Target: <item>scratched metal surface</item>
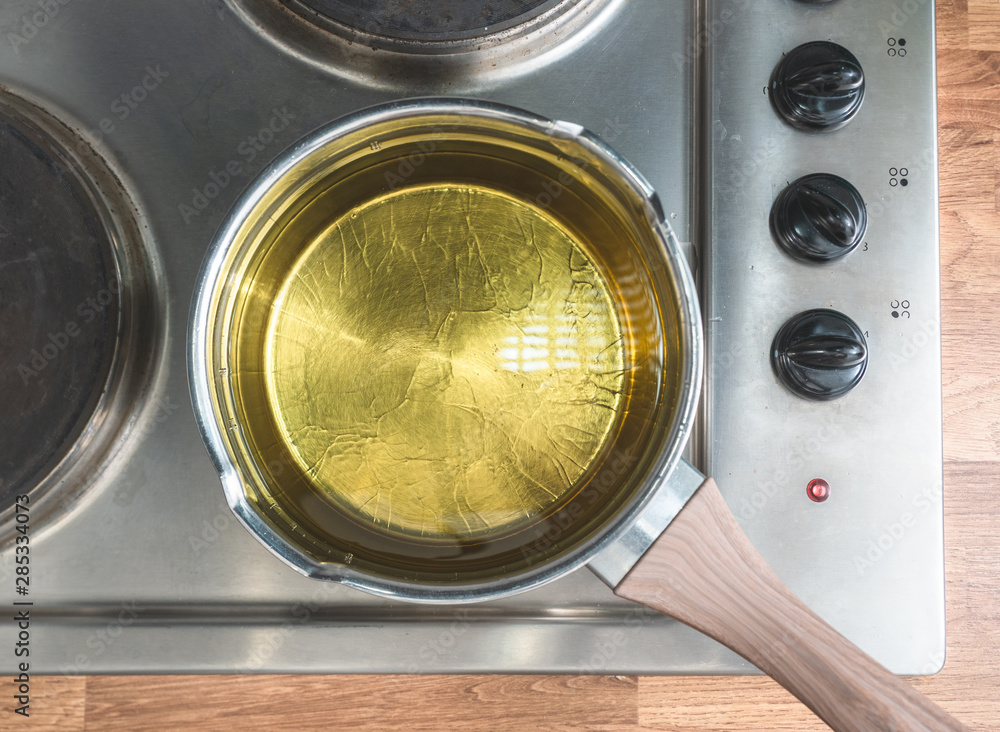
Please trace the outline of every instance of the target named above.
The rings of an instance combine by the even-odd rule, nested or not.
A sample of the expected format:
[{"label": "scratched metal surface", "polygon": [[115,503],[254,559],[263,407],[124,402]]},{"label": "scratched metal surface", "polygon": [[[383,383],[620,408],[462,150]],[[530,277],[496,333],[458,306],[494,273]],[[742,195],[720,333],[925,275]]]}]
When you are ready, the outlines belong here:
[{"label": "scratched metal surface", "polygon": [[[195,277],[209,243],[238,192],[278,153],[317,126],[366,106],[411,95],[404,89],[364,84],[282,51],[221,2],[193,0],[124,7],[111,1],[70,2],[35,29],[36,2],[16,0],[0,9],[0,81],[31,97],[91,142],[117,173],[136,205],[148,246],[162,272],[163,357],[148,379],[148,395],[122,450],[60,522],[36,531],[32,557],[33,668],[52,672],[241,671],[447,671],[682,672],[749,670],[747,663],[683,626],[618,600],[596,576],[584,570],[530,593],[498,602],[453,609],[391,602],[336,585],[308,580],[282,564],[236,522],[194,423],[185,376],[185,330]],[[682,2],[627,2],[613,8],[612,19],[563,52],[540,60],[530,74],[479,73],[452,80],[450,91],[519,106],[545,116],[583,124],[640,167],[660,193],[681,241],[690,238],[692,62],[672,57],[691,35],[694,8]],[[13,555],[6,551],[0,560],[9,575],[0,582],[0,598],[12,593]],[[10,626],[0,626],[0,644],[8,644]],[[622,84],[622,69],[630,69],[630,83]]]},{"label": "scratched metal surface", "polygon": [[[624,346],[608,284],[577,242],[544,214],[488,189],[433,186],[404,191],[340,219],[308,247],[280,288],[266,338],[269,368],[268,391],[273,396],[280,433],[296,461],[330,499],[378,526],[416,537],[446,539],[486,537],[506,527],[522,527],[572,490],[597,458],[615,422],[624,381]],[[549,352],[530,344],[558,326],[566,333],[586,336],[564,345],[562,360],[550,366]],[[496,366],[486,362],[486,354],[513,338],[515,344]],[[449,283],[463,286],[457,299],[448,298]],[[414,247],[427,241],[433,249]]]},{"label": "scratched metal surface", "polygon": [[[940,465],[936,260],[936,222],[918,212],[936,210],[933,137],[933,4],[899,19],[891,3],[830,3],[640,0],[616,3],[574,41],[542,54],[530,37],[454,63],[432,57],[410,67],[356,49],[353,57],[277,14],[274,31],[255,27],[265,0],[195,0],[125,5],[108,0],[40,4],[35,0],[8,0],[0,10],[0,82],[32,98],[95,146],[126,189],[160,288],[153,328],[159,354],[145,380],[145,393],[116,454],[56,523],[36,527],[32,544],[33,670],[70,673],[159,671],[753,673],[753,668],[720,646],[675,622],[617,600],[597,577],[585,570],[516,598],[456,609],[402,604],[301,577],[270,554],[235,521],[196,428],[185,381],[185,328],[197,270],[213,235],[242,188],[283,149],[323,123],[375,103],[431,92],[478,96],[585,125],[636,165],[659,192],[681,241],[692,240],[694,186],[700,183],[718,204],[705,219],[720,243],[700,252],[715,289],[708,293],[709,414],[725,411],[705,445],[721,487],[753,541],[788,585],[834,626],[897,673],[929,673],[943,662],[941,503],[934,477],[878,491],[864,471],[899,466]],[[920,367],[917,382],[907,382],[884,363],[876,369],[892,386],[861,428],[920,393],[919,420],[900,417],[903,440],[850,438],[858,424],[857,399],[825,416],[799,409],[775,388],[760,347],[770,330],[732,298],[750,292],[771,310],[801,304],[830,283],[820,269],[799,278],[776,258],[765,228],[772,187],[819,164],[848,175],[847,164],[876,166],[861,192],[880,205],[876,262],[894,275],[893,247],[921,251],[920,315],[906,326],[878,324],[884,353]],[[858,145],[824,148],[779,126],[757,98],[781,52],[818,34],[848,44],[870,69],[872,89],[920,89],[913,107],[903,107],[900,95],[871,93],[858,123],[868,139],[891,139],[893,160],[877,158],[878,144]],[[787,492],[805,472],[829,467],[851,500],[825,503],[826,515]],[[845,287],[882,319],[891,299],[919,302],[903,288],[865,295],[862,260],[846,267]],[[695,61],[709,60],[715,83],[707,83],[702,165],[695,165]],[[903,204],[884,174],[903,166],[922,175]],[[0,603],[13,600],[14,553],[0,555]],[[895,42],[905,29],[911,66],[888,65],[887,35]],[[835,467],[842,443],[865,453],[856,472]],[[695,40],[695,14],[707,7],[712,30]],[[885,133],[867,114],[891,114],[898,124]],[[329,69],[324,53],[357,62],[348,69]],[[912,236],[895,237],[892,222],[913,222]],[[773,287],[763,289],[753,266],[763,262]],[[0,647],[13,647],[12,625],[1,624]],[[745,359],[759,359],[737,379],[732,369]],[[735,197],[743,216],[720,213]],[[526,53],[515,66],[503,48]],[[1,655],[0,668],[11,669],[13,656]],[[755,475],[762,485],[730,476]]]}]

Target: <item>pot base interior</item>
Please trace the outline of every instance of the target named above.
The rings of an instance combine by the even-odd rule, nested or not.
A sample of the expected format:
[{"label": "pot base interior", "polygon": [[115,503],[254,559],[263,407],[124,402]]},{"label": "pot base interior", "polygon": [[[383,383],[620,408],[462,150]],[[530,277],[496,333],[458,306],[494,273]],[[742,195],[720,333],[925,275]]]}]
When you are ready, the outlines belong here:
[{"label": "pot base interior", "polygon": [[376,198],[335,221],[305,248],[280,287],[264,341],[267,387],[277,429],[295,463],[324,498],[378,527],[413,537],[470,540],[530,522],[570,495],[603,452],[609,435],[616,429],[624,382],[624,344],[611,290],[579,241],[542,210],[491,188],[441,184],[408,188]]},{"label": "pot base interior", "polygon": [[246,239],[218,312],[225,317],[222,366],[231,396],[219,400],[235,456],[246,478],[246,502],[297,549],[318,562],[348,563],[375,576],[422,582],[475,582],[538,565],[597,536],[622,506],[647,487],[645,470],[658,459],[675,413],[681,357],[669,280],[656,265],[658,240],[637,200],[628,200],[584,148],[506,123],[443,116],[386,122],[344,137],[291,172],[266,195],[245,224]]}]

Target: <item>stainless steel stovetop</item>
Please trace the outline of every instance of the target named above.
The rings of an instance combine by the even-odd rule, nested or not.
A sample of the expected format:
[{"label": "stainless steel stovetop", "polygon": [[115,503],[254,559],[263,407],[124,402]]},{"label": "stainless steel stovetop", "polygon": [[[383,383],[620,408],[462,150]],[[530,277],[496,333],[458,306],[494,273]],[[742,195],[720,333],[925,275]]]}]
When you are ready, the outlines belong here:
[{"label": "stainless steel stovetop", "polygon": [[[787,585],[838,630],[898,674],[935,673],[944,661],[941,415],[933,3],[770,0],[551,0],[533,3],[546,19],[520,26],[499,14],[487,40],[457,8],[451,46],[427,44],[426,29],[390,15],[370,20],[369,30],[400,29],[401,40],[378,49],[330,33],[351,3],[262,0],[185,0],[137,5],[100,0],[8,0],[0,10],[0,81],[10,92],[5,103],[64,143],[112,211],[115,250],[136,284],[118,294],[129,331],[117,334],[129,378],[97,410],[31,510],[30,594],[16,595],[17,555],[11,546],[0,556],[0,599],[32,603],[30,649],[32,671],[73,673],[306,671],[311,672],[540,672],[658,674],[754,673],[751,665],[687,627],[618,599],[586,569],[531,593],[491,604],[448,608],[399,604],[302,577],[281,563],[235,522],[194,423],[185,375],[185,333],[195,276],[213,234],[242,188],[280,151],[324,122],[378,102],[428,93],[482,97],[585,125],[633,162],[656,187],[701,279],[709,352],[704,414],[691,458],[715,478],[751,540]],[[810,308],[831,308],[849,315],[866,335],[871,361],[859,386],[833,402],[807,402],[781,385],[768,362],[772,338],[784,321]],[[813,173],[832,173],[852,182],[867,204],[868,232],[854,253],[826,265],[802,264],[776,247],[768,222],[773,201],[792,180]],[[805,132],[780,121],[769,98],[769,78],[784,53],[813,40],[849,47],[864,69],[867,89],[860,113],[839,131]],[[810,501],[806,485],[816,477],[829,481],[829,500]],[[29,353],[7,354],[4,379],[30,361]],[[17,627],[0,624],[0,647],[14,649]],[[14,266],[13,249],[0,249],[0,267]],[[34,348],[44,349],[50,332],[42,324]],[[12,651],[0,656],[5,671],[17,661]]]}]

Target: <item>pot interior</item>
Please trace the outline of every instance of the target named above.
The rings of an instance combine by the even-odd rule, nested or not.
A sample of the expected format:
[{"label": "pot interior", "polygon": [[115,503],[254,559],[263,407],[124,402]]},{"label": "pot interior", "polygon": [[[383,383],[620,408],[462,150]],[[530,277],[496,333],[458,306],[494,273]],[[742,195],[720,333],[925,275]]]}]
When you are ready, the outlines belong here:
[{"label": "pot interior", "polygon": [[680,386],[681,358],[676,294],[648,207],[598,150],[577,138],[496,116],[427,112],[379,116],[326,142],[274,177],[243,219],[218,283],[212,322],[211,373],[218,374],[212,399],[231,455],[242,475],[246,501],[285,541],[317,562],[347,563],[376,577],[412,582],[480,582],[535,566],[596,536],[647,484],[649,471],[669,439]]}]

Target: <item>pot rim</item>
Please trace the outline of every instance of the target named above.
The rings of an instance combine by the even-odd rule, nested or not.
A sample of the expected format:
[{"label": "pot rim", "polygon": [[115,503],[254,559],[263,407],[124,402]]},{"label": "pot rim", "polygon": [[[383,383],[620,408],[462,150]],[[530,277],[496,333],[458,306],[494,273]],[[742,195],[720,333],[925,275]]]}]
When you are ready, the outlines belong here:
[{"label": "pot rim", "polygon": [[[701,315],[692,273],[655,191],[637,169],[590,132],[577,124],[549,119],[506,105],[474,99],[433,97],[409,99],[371,107],[340,118],[312,132],[279,155],[244,190],[218,230],[206,254],[196,282],[189,322],[187,364],[190,391],[198,428],[222,482],[228,504],[245,527],[275,555],[308,577],[333,581],[384,597],[427,603],[452,603],[485,601],[517,594],[558,579],[583,565],[623,536],[637,521],[678,464],[691,433],[701,389],[704,350]],[[377,577],[346,564],[316,560],[289,542],[260,515],[247,500],[239,470],[228,451],[213,405],[208,367],[210,319],[227,256],[245,220],[271,188],[304,159],[340,137],[377,122],[431,114],[489,118],[520,125],[555,138],[571,140],[601,158],[644,201],[647,219],[658,239],[663,264],[676,289],[681,348],[679,391],[669,430],[670,438],[656,457],[647,480],[630,501],[620,508],[608,526],[563,553],[517,574],[484,581],[448,584],[413,582]]]}]

